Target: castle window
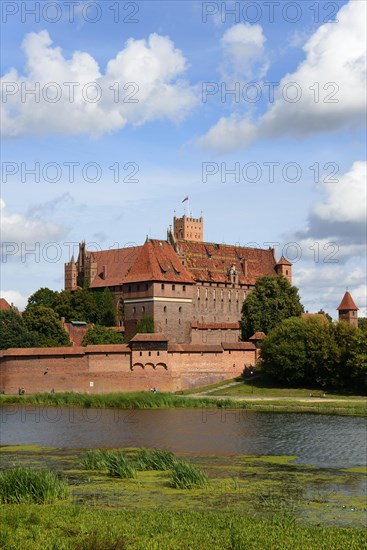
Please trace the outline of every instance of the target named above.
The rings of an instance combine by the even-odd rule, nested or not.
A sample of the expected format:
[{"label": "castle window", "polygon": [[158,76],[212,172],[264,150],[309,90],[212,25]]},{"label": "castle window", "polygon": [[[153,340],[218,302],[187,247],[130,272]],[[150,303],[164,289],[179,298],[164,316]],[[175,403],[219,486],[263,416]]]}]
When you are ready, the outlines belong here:
[{"label": "castle window", "polygon": [[141,357],[143,353],[142,352],[141,350],[139,354]]},{"label": "castle window", "polygon": [[183,292],[187,291],[186,290],[186,286],[184,284],[182,288]]},{"label": "castle window", "polygon": [[148,354],[148,356],[151,356],[151,351],[149,351]]},{"label": "castle window", "polygon": [[214,288],[213,293],[213,299],[215,302],[216,298],[216,291]]},{"label": "castle window", "polygon": [[197,288],[197,299],[200,300],[200,288]]},{"label": "castle window", "polygon": [[145,306],[142,306],[142,313],[146,312],[145,311]]},{"label": "castle window", "polygon": [[149,286],[147,283],[145,286],[146,290],[150,289],[149,288]]},{"label": "castle window", "polygon": [[208,300],[208,289],[205,289],[205,299]]},{"label": "castle window", "polygon": [[289,270],[286,270],[286,274],[287,276],[289,272],[287,271]]},{"label": "castle window", "polygon": [[161,284],[161,290],[164,290],[165,286],[164,284]]},{"label": "castle window", "polygon": [[182,311],[182,307],[180,305],[179,309],[179,313],[183,312]]},{"label": "castle window", "polygon": [[136,309],[134,306],[133,308],[133,313],[135,314],[136,313]]},{"label": "castle window", "polygon": [[163,309],[164,309],[164,312],[168,311],[167,310],[167,308],[165,305]]},{"label": "castle window", "polygon": [[159,350],[157,353],[157,356],[161,355],[160,354]]},{"label": "castle window", "polygon": [[175,290],[175,286],[173,283],[172,288],[173,292]]}]

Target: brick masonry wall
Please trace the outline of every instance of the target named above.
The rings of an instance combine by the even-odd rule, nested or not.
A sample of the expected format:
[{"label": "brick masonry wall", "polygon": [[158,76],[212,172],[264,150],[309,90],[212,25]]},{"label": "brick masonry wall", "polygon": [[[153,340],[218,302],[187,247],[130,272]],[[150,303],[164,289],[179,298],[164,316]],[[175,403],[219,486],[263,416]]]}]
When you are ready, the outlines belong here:
[{"label": "brick masonry wall", "polygon": [[255,350],[212,352],[160,352],[159,356],[153,350],[150,355],[146,350],[141,357],[140,352],[120,351],[110,351],[114,346],[108,346],[103,352],[103,346],[98,346],[98,351],[85,351],[91,348],[79,348],[65,354],[49,352],[45,349],[37,350],[39,355],[35,354],[36,350],[4,350],[0,356],[0,390],[6,394],[17,394],[20,387],[24,387],[27,394],[42,392],[67,392],[65,391],[92,393],[147,391],[154,386],[162,391],[177,391],[221,381],[241,374],[245,365],[255,364]]}]

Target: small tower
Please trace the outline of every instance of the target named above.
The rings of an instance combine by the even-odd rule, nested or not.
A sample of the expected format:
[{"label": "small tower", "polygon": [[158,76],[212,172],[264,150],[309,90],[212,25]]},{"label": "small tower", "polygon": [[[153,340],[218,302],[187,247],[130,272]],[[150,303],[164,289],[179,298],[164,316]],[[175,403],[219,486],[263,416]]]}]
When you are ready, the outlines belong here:
[{"label": "small tower", "polygon": [[353,326],[358,327],[358,308],[354,302],[352,297],[350,293],[346,291],[342,300],[338,308],[337,309],[339,313],[339,321],[345,321]]},{"label": "small tower", "polygon": [[275,266],[276,273],[282,275],[288,280],[291,285],[292,283],[292,264],[283,256],[282,256]]},{"label": "small tower", "polygon": [[184,214],[182,218],[177,218],[174,215],[173,222],[174,238],[177,240],[187,240],[197,242],[203,242],[203,217],[197,218],[188,217]]},{"label": "small tower", "polygon": [[70,261],[70,262],[65,264],[65,270],[64,268],[65,278],[65,290],[75,290],[77,287],[77,267],[74,260],[74,256],[73,255]]}]

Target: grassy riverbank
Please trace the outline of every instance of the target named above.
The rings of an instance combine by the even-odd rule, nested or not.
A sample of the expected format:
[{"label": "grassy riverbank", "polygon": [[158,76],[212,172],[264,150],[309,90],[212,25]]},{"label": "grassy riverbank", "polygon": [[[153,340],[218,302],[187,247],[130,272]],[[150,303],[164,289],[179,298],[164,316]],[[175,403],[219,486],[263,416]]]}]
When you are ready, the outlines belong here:
[{"label": "grassy riverbank", "polygon": [[274,396],[274,399],[269,399],[270,396],[244,396],[240,395],[236,396],[212,397],[211,394],[190,396],[165,393],[140,392],[136,393],[119,393],[96,395],[76,393],[45,393],[26,396],[0,396],[0,405],[25,405],[29,404],[43,406],[74,406],[88,408],[150,409],[187,408],[223,408],[247,410],[261,412],[288,412],[363,416],[367,416],[367,400],[362,397],[354,397],[329,400],[325,398],[313,399]]},{"label": "grassy riverbank", "polygon": [[197,486],[181,487],[171,483],[172,467],[170,453],[154,454],[135,449],[122,449],[111,452],[122,454],[128,463],[141,463],[133,479],[112,476],[107,464],[106,469],[98,462],[97,469],[89,470],[94,465],[84,459],[96,454],[83,451],[71,451],[32,447],[2,447],[1,465],[6,471],[14,466],[49,470],[68,482],[68,495],[55,504],[4,504],[0,506],[2,525],[0,533],[0,547],[9,550],[69,550],[73,549],[98,550],[121,549],[151,550],[170,549],[228,549],[239,550],[272,548],[277,549],[359,549],[367,544],[367,535],[363,527],[367,507],[363,491],[366,474],[332,469],[321,469],[295,463],[295,457],[279,456],[252,457],[238,456],[227,457],[182,455],[174,457],[178,464],[184,463],[207,474],[207,483]]},{"label": "grassy riverbank", "polygon": [[2,518],[5,526],[0,536],[0,546],[7,550],[76,550],[111,550],[115,549],[138,550],[262,550],[266,549],[279,550],[313,550],[326,549],[342,550],[346,549],[358,550],[366,546],[367,540],[366,533],[361,529],[343,529],[339,528],[299,526],[293,522],[281,517],[270,520],[261,520],[231,512],[220,513],[184,511],[152,511],[100,510],[68,506],[53,506],[41,507],[33,506],[1,507]]}]

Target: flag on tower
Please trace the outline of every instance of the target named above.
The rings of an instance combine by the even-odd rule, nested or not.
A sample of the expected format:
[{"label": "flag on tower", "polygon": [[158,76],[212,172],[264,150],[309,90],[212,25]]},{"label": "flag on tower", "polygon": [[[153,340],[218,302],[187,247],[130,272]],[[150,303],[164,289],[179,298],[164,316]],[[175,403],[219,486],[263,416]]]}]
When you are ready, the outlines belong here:
[{"label": "flag on tower", "polygon": [[182,204],[183,203],[186,201],[188,201],[189,197],[187,196],[182,200]]}]

